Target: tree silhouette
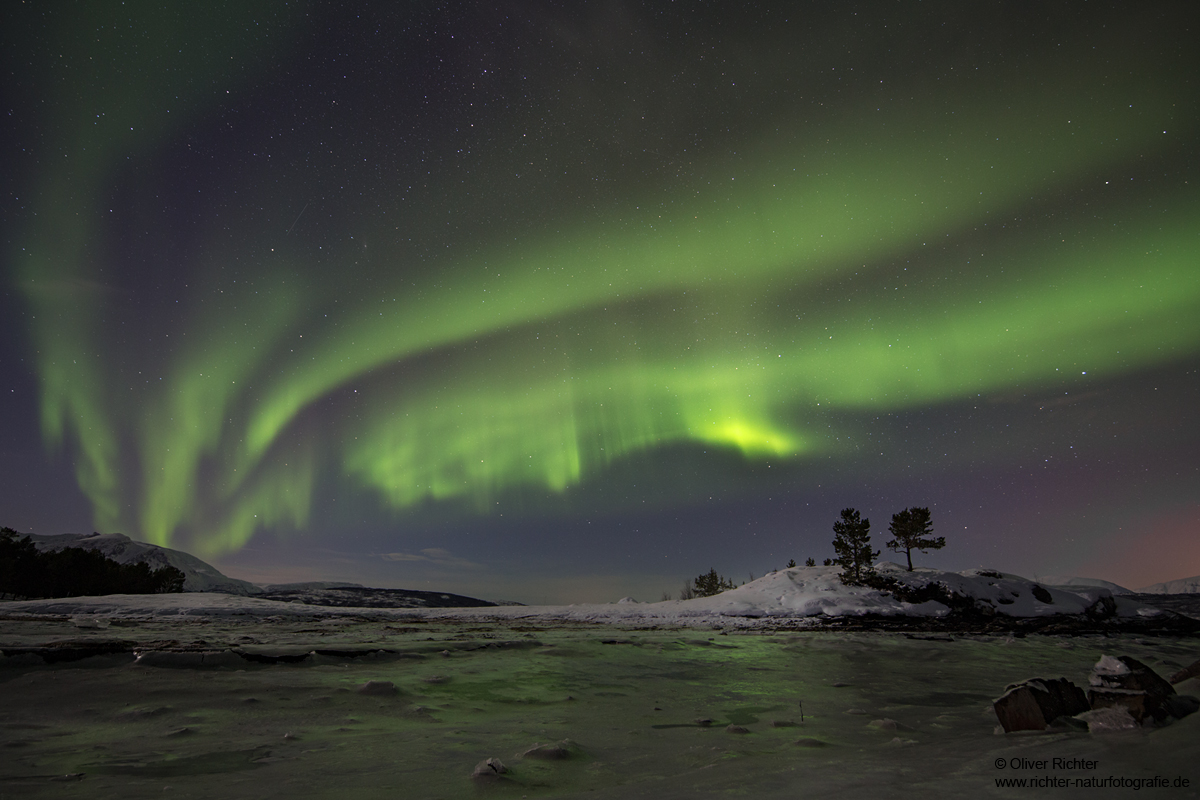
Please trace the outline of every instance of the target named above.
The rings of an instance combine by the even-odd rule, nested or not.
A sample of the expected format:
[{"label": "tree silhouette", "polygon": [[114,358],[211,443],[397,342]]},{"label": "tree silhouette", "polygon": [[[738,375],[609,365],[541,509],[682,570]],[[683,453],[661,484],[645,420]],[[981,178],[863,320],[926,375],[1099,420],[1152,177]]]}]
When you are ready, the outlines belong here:
[{"label": "tree silhouette", "polygon": [[42,598],[114,594],[144,594],[166,592],[183,592],[184,572],[169,565],[153,571],[145,562],[122,564],[94,550],[70,547],[55,551],[39,552],[28,536],[22,536],[10,528],[0,528],[0,597]]},{"label": "tree silhouette", "polygon": [[728,589],[736,588],[733,582],[718,575],[714,569],[710,569],[709,573],[697,577],[694,582],[694,592],[696,597],[707,597],[716,595]]},{"label": "tree silhouette", "polygon": [[859,511],[848,507],[841,512],[841,519],[835,522],[833,526],[835,537],[833,544],[837,557],[831,562],[842,567],[840,579],[845,585],[862,585],[865,580],[875,574],[871,563],[879,556],[879,551],[872,551],[870,546],[869,519],[860,519]]},{"label": "tree silhouette", "polygon": [[905,552],[908,572],[913,570],[911,552],[915,549],[923,552],[933,549],[940,549],[946,545],[944,537],[931,538],[932,527],[929,509],[920,507],[907,508],[893,515],[889,530],[894,538],[886,543],[887,547],[895,552]]}]

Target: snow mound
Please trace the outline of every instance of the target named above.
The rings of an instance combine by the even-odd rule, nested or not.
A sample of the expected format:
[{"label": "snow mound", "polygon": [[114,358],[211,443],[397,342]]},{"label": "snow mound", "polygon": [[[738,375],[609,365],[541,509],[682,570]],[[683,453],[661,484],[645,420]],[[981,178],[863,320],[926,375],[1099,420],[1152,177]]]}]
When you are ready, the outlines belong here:
[{"label": "snow mound", "polygon": [[185,574],[184,591],[189,592],[216,592],[239,595],[251,595],[260,593],[262,589],[249,582],[228,577],[209,564],[185,552],[136,541],[122,534],[116,533],[104,534],[87,534],[38,535],[27,534],[39,551],[55,551],[73,547],[98,551],[108,558],[123,564],[145,562],[154,570],[166,566],[173,566]]},{"label": "snow mound", "polygon": [[6,613],[118,616],[149,615],[296,617],[368,616],[376,618],[536,619],[570,622],[672,624],[762,625],[773,619],[806,619],[816,626],[823,619],[870,616],[933,619],[965,616],[977,619],[1070,616],[1135,620],[1164,613],[1126,597],[1114,597],[1108,589],[1092,586],[1063,589],[1044,586],[1019,576],[988,570],[949,572],[919,567],[911,572],[896,564],[882,563],[875,566],[886,590],[841,584],[839,567],[796,567],[775,572],[737,588],[710,597],[650,603],[627,602],[557,606],[498,606],[471,608],[380,608],[316,606],[255,597],[236,597],[229,594],[119,595],[106,597],[6,602]]},{"label": "snow mound", "polygon": [[[1042,586],[1019,576],[988,570],[969,570],[957,573],[918,567],[910,572],[898,564],[883,562],[874,567],[881,578],[896,585],[889,591],[863,586],[847,586],[840,581],[841,567],[796,567],[775,572],[737,588],[710,597],[676,602],[682,616],[709,614],[728,616],[783,616],[790,617],[871,615],[945,617],[955,610],[973,612],[987,616],[998,614],[1014,617],[1034,617],[1065,614],[1084,614],[1105,600],[1112,604],[1111,591],[1096,586],[1074,587],[1070,590]],[[653,605],[673,605],[669,601]]]},{"label": "snow mound", "polygon": [[1200,593],[1200,576],[1178,579],[1152,585],[1138,590],[1138,593],[1151,594],[1191,594]]}]

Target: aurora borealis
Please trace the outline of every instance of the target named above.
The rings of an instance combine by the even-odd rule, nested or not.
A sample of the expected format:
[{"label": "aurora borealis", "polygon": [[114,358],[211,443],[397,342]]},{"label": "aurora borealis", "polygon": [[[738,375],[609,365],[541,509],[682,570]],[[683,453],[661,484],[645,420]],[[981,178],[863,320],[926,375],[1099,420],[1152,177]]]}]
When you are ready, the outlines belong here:
[{"label": "aurora borealis", "polygon": [[736,578],[830,553],[831,525],[841,507],[859,507],[881,533],[894,510],[928,505],[948,547],[923,563],[1090,575],[1136,586],[1200,573],[1200,265],[1196,13],[1188,4],[960,8],[960,4],[704,5],[657,3],[352,4],[244,2],[218,12],[138,3],[6,11],[5,254],[5,525],[45,533],[96,528],[187,550],[254,579],[337,579],[524,599],[652,599],[711,566]]}]

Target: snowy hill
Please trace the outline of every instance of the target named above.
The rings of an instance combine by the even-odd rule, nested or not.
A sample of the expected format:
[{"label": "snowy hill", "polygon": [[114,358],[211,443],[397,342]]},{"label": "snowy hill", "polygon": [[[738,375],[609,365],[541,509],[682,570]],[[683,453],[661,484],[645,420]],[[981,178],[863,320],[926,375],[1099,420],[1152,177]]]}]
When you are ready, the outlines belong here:
[{"label": "snowy hill", "polygon": [[217,592],[240,595],[251,595],[260,593],[261,589],[251,583],[226,576],[214,567],[188,553],[132,540],[127,536],[115,533],[96,534],[28,535],[39,551],[54,551],[72,547],[99,551],[105,556],[123,564],[145,562],[154,570],[169,565],[181,570],[185,576],[184,590],[188,592]]},{"label": "snowy hill", "polygon": [[1200,575],[1156,584],[1138,590],[1138,593],[1147,594],[1189,594],[1200,593]]},{"label": "snowy hill", "polygon": [[[840,580],[841,567],[798,567],[774,572],[752,582],[714,596],[675,603],[682,615],[709,614],[736,616],[860,616],[865,615],[945,617],[955,610],[966,610],[987,616],[1033,617],[1085,613],[1106,601],[1113,603],[1111,590],[1095,586],[1075,586],[1068,589],[1045,586],[1015,575],[977,569],[957,573],[919,567],[910,572],[900,565],[885,562],[875,565],[878,573],[904,587],[897,594],[860,586],[844,586]],[[909,596],[909,600],[897,598],[896,594]]]},{"label": "snowy hill", "polygon": [[967,618],[982,622],[993,620],[1003,625],[1028,620],[1074,619],[1085,624],[1107,619],[1126,626],[1168,623],[1176,616],[1125,597],[1116,597],[1105,587],[1085,586],[1064,589],[1045,586],[1018,576],[987,570],[969,570],[957,573],[919,567],[911,572],[896,564],[880,563],[875,568],[896,586],[892,592],[841,584],[838,567],[798,567],[775,572],[737,588],[710,597],[652,603],[622,602],[560,606],[512,606],[477,608],[374,608],[328,607],[225,594],[139,595],[11,602],[6,605],[6,613],[95,615],[109,617],[133,615],[249,616],[312,617],[370,613],[372,617],[495,619],[662,625],[772,625],[783,619],[805,619],[804,625],[821,626],[836,618],[887,617],[900,621],[910,617],[918,626]]},{"label": "snowy hill", "polygon": [[1089,586],[1106,588],[1114,594],[1133,594],[1133,591],[1114,583],[1100,579],[1074,576],[1062,576],[1052,575],[1035,578],[1045,585],[1057,587],[1085,587]]}]

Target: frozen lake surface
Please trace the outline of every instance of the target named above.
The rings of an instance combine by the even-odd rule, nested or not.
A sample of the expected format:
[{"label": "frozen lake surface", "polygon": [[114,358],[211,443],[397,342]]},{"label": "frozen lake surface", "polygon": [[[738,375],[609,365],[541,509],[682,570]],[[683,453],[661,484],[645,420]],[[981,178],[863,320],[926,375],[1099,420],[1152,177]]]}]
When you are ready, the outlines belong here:
[{"label": "frozen lake surface", "polygon": [[[1161,728],[1100,734],[1079,730],[1032,734],[999,734],[991,702],[1010,683],[1034,676],[1067,678],[1082,686],[1100,655],[1131,655],[1167,675],[1200,658],[1200,641],[1193,636],[1087,635],[1074,637],[818,631],[772,628],[771,621],[706,618],[683,623],[646,618],[592,622],[498,609],[385,614],[305,607],[280,615],[248,598],[232,598],[227,606],[190,597],[190,613],[163,613],[150,597],[118,614],[101,598],[88,608],[10,603],[0,607],[0,692],[0,793],[5,798],[317,797],[496,798],[905,797],[957,796],[1028,797],[1031,790],[997,787],[998,778],[1067,782],[1068,788],[1036,788],[1033,796],[1094,797],[1097,790],[1072,786],[1075,779],[1166,779],[1168,788],[1142,788],[1142,796],[1196,797],[1199,784],[1200,713]],[[498,781],[473,781],[474,766],[489,758],[500,759],[510,771]],[[522,756],[537,744],[563,743],[559,760]],[[1176,687],[1182,694],[1200,694],[1195,678]]]}]

